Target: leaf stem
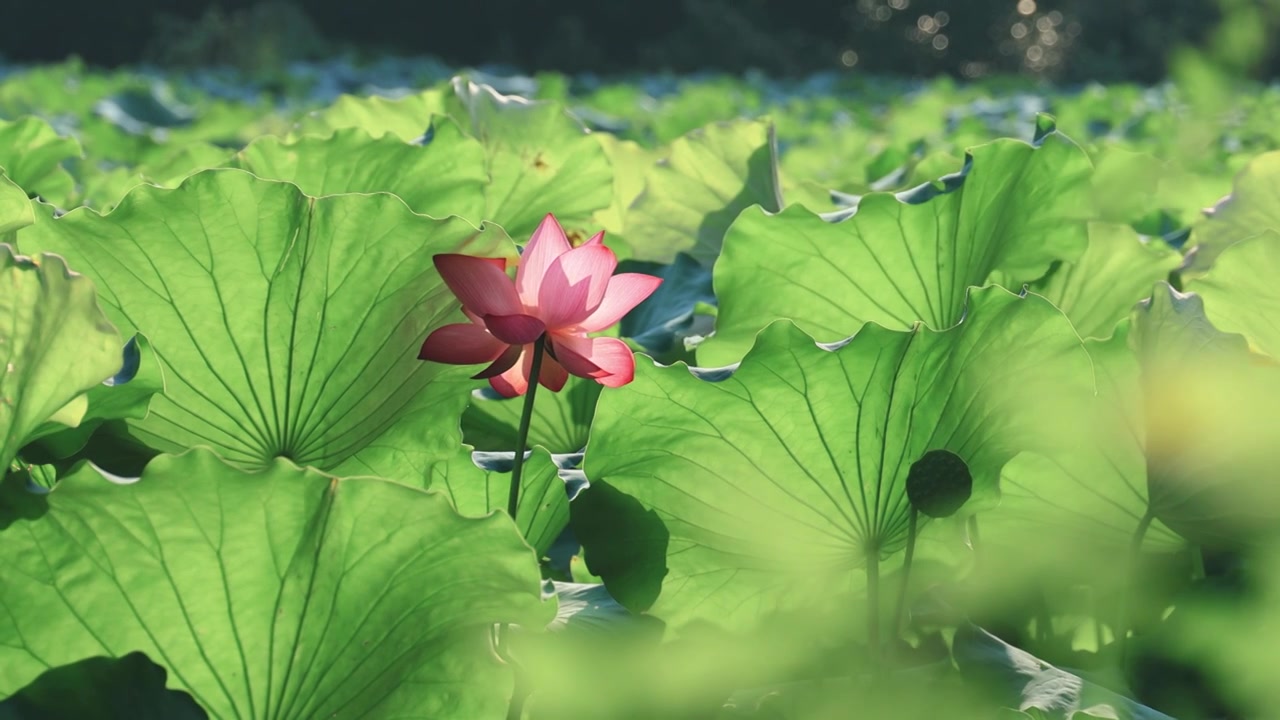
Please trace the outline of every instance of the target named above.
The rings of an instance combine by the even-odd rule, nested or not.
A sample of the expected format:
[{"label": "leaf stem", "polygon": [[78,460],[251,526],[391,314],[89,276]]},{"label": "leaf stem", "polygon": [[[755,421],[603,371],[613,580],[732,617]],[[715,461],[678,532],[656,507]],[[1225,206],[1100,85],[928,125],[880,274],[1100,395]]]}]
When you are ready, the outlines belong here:
[{"label": "leaf stem", "polygon": [[1119,661],[1123,667],[1128,658],[1128,637],[1130,630],[1133,598],[1135,586],[1140,580],[1138,573],[1140,567],[1142,546],[1145,535],[1155,518],[1154,509],[1149,507],[1134,532],[1129,551],[1129,577],[1122,592],[1117,631],[1117,640],[1119,648]]},{"label": "leaf stem", "polygon": [[534,344],[528,389],[525,395],[521,418],[519,423],[517,441],[511,477],[507,509],[509,515],[515,523],[517,515],[520,486],[528,436],[533,412],[535,395],[538,385],[545,347],[545,335],[538,337]]},{"label": "leaf stem", "polygon": [[909,584],[915,548],[918,523],[918,511],[912,506],[909,517],[908,536],[903,568],[901,587],[893,623],[893,631],[896,636],[902,630],[909,589]]}]

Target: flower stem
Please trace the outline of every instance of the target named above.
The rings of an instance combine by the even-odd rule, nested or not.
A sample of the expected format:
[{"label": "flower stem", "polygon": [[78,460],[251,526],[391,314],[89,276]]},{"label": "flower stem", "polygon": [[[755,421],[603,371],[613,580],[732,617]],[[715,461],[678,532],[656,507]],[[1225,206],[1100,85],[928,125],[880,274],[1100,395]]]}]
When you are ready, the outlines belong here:
[{"label": "flower stem", "polygon": [[545,335],[538,337],[534,344],[529,383],[518,428],[517,443],[512,470],[507,509],[509,516],[516,522],[522,471],[532,416],[535,396],[538,385],[545,347]]}]

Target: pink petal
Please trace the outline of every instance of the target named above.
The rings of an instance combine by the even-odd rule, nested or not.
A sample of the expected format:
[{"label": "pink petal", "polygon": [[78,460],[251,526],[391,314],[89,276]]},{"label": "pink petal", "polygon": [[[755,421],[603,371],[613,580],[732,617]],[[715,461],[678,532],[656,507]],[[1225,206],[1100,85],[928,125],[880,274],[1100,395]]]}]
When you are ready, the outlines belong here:
[{"label": "pink petal", "polygon": [[603,245],[603,240],[605,235],[605,231],[601,230],[584,243],[583,246],[594,245]]},{"label": "pink petal", "polygon": [[513,345],[523,345],[532,343],[544,334],[546,327],[539,318],[524,314],[515,314],[511,315],[488,315],[484,317],[484,323],[489,332],[495,337],[503,342]]},{"label": "pink petal", "polygon": [[488,379],[492,388],[503,396],[509,398],[521,396],[527,393],[532,361],[532,346],[523,346],[519,361],[506,371]]},{"label": "pink petal", "polygon": [[602,245],[585,245],[569,251],[553,261],[540,286],[537,306],[539,315],[550,329],[565,327],[585,320],[601,303],[617,261],[613,251]]},{"label": "pink petal", "polygon": [[540,384],[553,392],[559,392],[564,386],[568,378],[569,373],[555,358],[548,356],[544,356],[540,370],[539,377]]},{"label": "pink petal", "polygon": [[528,307],[536,307],[543,278],[554,260],[571,249],[571,245],[554,215],[548,214],[533,233],[521,256],[516,278],[516,286],[519,296]]},{"label": "pink petal", "polygon": [[436,268],[449,288],[462,303],[465,308],[480,316],[493,315],[510,315],[524,312],[524,308],[511,281],[504,272],[505,260],[498,258],[482,258],[457,254],[438,254],[433,257]]},{"label": "pink petal", "polygon": [[635,364],[634,355],[630,347],[624,342],[616,338],[606,337],[592,338],[593,347],[589,359],[609,374],[595,379],[604,386],[614,388],[624,386],[634,380]]},{"label": "pink petal", "polygon": [[494,377],[503,373],[510,369],[519,361],[524,350],[524,346],[520,345],[512,345],[507,347],[501,355],[482,371],[472,376],[472,379],[486,379]]},{"label": "pink petal", "polygon": [[662,283],[662,278],[639,273],[621,273],[611,278],[600,305],[585,319],[579,323],[579,329],[589,333],[603,330],[613,325],[655,291]]},{"label": "pink petal", "polygon": [[462,365],[490,362],[499,357],[506,348],[505,344],[479,326],[468,323],[444,325],[431,333],[421,347],[419,359],[442,363]]},{"label": "pink petal", "polygon": [[[634,377],[634,355],[625,342],[615,338],[605,337],[591,338],[558,334],[554,338],[557,358],[571,373],[592,379],[608,387],[619,387],[632,381]],[[596,368],[594,372],[578,373],[575,368],[587,369]]]},{"label": "pink petal", "polygon": [[592,343],[590,338],[559,333],[549,335],[549,346],[556,360],[570,373],[577,376],[592,379],[600,377],[607,373],[588,358],[592,351]]}]

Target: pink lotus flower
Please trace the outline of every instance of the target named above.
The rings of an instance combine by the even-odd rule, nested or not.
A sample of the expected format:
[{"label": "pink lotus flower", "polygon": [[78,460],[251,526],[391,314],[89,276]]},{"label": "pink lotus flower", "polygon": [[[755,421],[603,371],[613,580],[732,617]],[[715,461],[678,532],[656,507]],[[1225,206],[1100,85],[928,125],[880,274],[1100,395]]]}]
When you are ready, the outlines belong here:
[{"label": "pink lotus flower", "polygon": [[419,359],[458,365],[491,363],[474,378],[487,378],[496,391],[507,398],[523,395],[528,390],[536,342],[545,336],[545,354],[537,381],[554,392],[563,388],[569,374],[591,379],[607,387],[621,387],[634,378],[634,356],[625,342],[611,337],[588,337],[588,333],[601,331],[613,325],[657,288],[662,278],[636,273],[613,274],[618,259],[603,243],[603,231],[574,249],[556,219],[548,214],[533,234],[522,255],[514,283],[507,275],[505,259],[452,254],[436,254],[432,260],[445,282],[462,304],[464,313],[472,322],[446,325],[432,332],[422,346]]}]

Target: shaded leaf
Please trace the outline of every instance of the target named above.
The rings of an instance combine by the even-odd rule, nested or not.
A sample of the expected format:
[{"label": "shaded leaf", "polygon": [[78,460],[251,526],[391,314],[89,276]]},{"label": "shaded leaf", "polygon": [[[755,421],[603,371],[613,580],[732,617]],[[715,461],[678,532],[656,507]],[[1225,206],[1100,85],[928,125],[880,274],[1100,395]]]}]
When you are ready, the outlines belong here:
[{"label": "shaded leaf", "polygon": [[0,703],[0,720],[193,720],[206,720],[208,716],[187,693],[165,689],[166,671],[141,653],[133,652],[116,659],[95,657],[48,670],[29,685]]},{"label": "shaded leaf", "polygon": [[[507,509],[514,452],[496,453],[472,452],[465,445],[453,457],[432,466],[429,473],[429,488],[447,494],[460,514],[466,517],[483,517],[495,512],[505,513]],[[545,449],[535,447],[526,459],[522,472],[516,523],[524,537],[540,557],[544,556],[569,521],[569,497],[564,483],[559,476],[557,464]]]},{"label": "shaded leaf", "polygon": [[1113,720],[1175,720],[1169,716],[1049,664],[1020,649],[1010,645],[980,628],[965,624],[958,629],[953,644],[953,657],[962,674],[969,680],[988,685],[994,697],[1020,711],[1038,711],[1047,720],[1070,720],[1081,717],[1106,718]]},{"label": "shaded leaf", "polygon": [[[542,446],[552,453],[579,453],[586,444],[597,402],[603,387],[592,380],[571,376],[561,392],[539,394],[533,413],[529,431],[528,446]],[[518,440],[518,427],[524,398],[504,398],[487,388],[473,391],[471,403],[463,413],[461,422],[464,441],[482,451],[512,452]]]},{"label": "shaded leaf", "polygon": [[[858,589],[868,557],[884,558],[905,547],[910,510],[905,483],[910,466],[929,450],[948,450],[961,458],[972,472],[974,509],[995,502],[999,470],[1016,452],[1057,447],[1069,442],[1055,417],[1058,399],[1093,393],[1088,356],[1066,319],[1041,297],[1019,298],[998,287],[973,291],[967,319],[951,332],[891,331],[871,324],[839,349],[825,349],[788,322],[769,326],[732,376],[711,383],[678,365],[662,369],[641,361],[633,384],[602,395],[584,468],[593,485],[573,503],[573,528],[585,547],[588,566],[624,605],[638,612],[656,599],[651,612],[676,626],[695,619],[727,624],[749,623],[766,611],[804,606],[839,590]],[[660,544],[652,529],[628,538],[625,517],[611,515],[610,503],[600,503],[602,518],[577,507],[604,492],[603,487],[651,513],[670,536]],[[654,568],[654,550],[665,552],[665,568]],[[641,552],[644,563],[611,562]]]},{"label": "shaded leaf", "polygon": [[[70,426],[79,424],[89,406],[81,396],[120,369],[120,336],[99,307],[93,283],[87,278],[72,272],[61,257],[43,253],[38,260],[16,255],[10,245],[0,243],[0,431],[0,469],[7,468],[19,449],[40,434],[46,434],[51,419]],[[62,412],[80,398],[70,413]]]}]

